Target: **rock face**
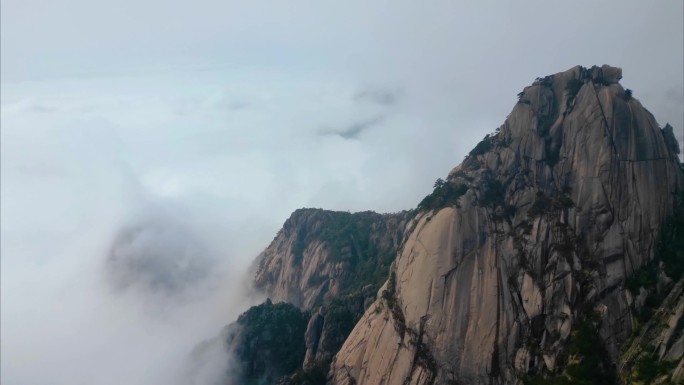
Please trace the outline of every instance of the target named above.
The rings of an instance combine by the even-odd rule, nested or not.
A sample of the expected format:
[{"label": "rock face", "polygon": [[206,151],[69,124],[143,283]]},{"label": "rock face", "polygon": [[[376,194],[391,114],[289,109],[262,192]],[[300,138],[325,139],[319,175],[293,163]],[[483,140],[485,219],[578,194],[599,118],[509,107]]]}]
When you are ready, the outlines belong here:
[{"label": "rock face", "polygon": [[389,214],[379,214],[372,212],[349,213],[314,209],[301,209],[294,212],[269,246],[259,257],[259,265],[255,279],[256,286],[277,302],[288,302],[306,310],[315,310],[308,323],[305,336],[306,353],[302,366],[307,375],[327,372],[331,359],[340,348],[355,324],[373,300],[376,291],[386,278],[391,264],[395,257],[399,245],[404,238],[409,216],[408,212]]},{"label": "rock face", "polygon": [[627,384],[680,384],[684,379],[684,277],[684,211],[684,192],[676,199],[675,210],[660,229],[660,238],[655,259],[627,280],[627,288],[635,295],[634,308],[638,326],[621,354],[617,364],[617,372],[622,383]]},{"label": "rock face", "polygon": [[305,341],[307,350],[303,365],[304,370],[323,363],[327,365],[342,345],[355,325],[374,298],[375,290],[369,285],[360,291],[352,294],[332,299],[319,308],[317,312],[313,314],[307,326]]},{"label": "rock face", "polygon": [[259,264],[255,278],[256,287],[263,291],[275,302],[285,301],[308,310],[328,299],[369,284],[375,284],[376,289],[386,279],[389,266],[395,257],[397,249],[403,238],[408,216],[407,212],[392,214],[380,214],[372,212],[349,213],[315,209],[299,209],[294,212],[272,242],[258,258]]},{"label": "rock face", "polygon": [[[329,383],[339,385],[472,384],[514,384],[524,376],[556,372],[568,364],[568,343],[580,323],[598,313],[600,342],[613,364],[635,326],[634,299],[625,286],[626,279],[653,258],[661,223],[672,210],[674,195],[683,188],[683,174],[668,133],[660,129],[653,116],[619,84],[621,69],[607,66],[588,69],[579,66],[538,80],[519,94],[519,101],[496,134],[488,135],[425,201],[391,269],[390,277],[341,348],[331,367]],[[285,282],[268,287],[281,298],[306,306],[323,290],[302,284],[301,277],[313,275],[302,266],[297,274],[289,273],[297,264],[284,259],[282,267],[274,266],[274,259],[265,258],[257,282]],[[320,244],[311,242],[306,251],[323,273],[336,277],[343,268],[319,254]],[[278,236],[267,254],[291,252],[292,247]],[[292,221],[288,233],[302,228],[299,222]],[[265,279],[268,270],[277,278]]]},{"label": "rock face", "polygon": [[684,378],[684,280],[680,280],[671,290],[656,312],[637,333],[622,354],[618,363],[618,370],[623,384],[642,384],[661,383],[666,384],[668,380],[675,384],[680,383]]}]

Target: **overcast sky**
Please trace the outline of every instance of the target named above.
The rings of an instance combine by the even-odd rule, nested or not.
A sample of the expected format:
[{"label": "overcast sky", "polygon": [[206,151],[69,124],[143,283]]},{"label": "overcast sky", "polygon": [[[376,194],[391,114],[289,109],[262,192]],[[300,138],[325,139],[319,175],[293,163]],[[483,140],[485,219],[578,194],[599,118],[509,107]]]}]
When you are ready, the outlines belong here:
[{"label": "overcast sky", "polygon": [[[681,139],[684,122],[684,4],[680,1],[520,1],[516,2],[398,1],[181,1],[3,0],[1,4],[1,179],[2,384],[173,384],[186,353],[200,340],[213,337],[247,305],[239,278],[259,251],[266,246],[292,210],[303,206],[355,211],[370,209],[385,212],[411,208],[487,133],[499,126],[513,107],[517,93],[536,78],[577,66],[608,64],[623,67],[623,82],[662,125],[669,121]],[[142,229],[137,241],[115,248],[128,257],[171,255],[169,264],[125,277],[135,285],[121,292],[107,260],[123,229]],[[150,284],[159,273],[190,262],[212,271],[169,292]]]}]

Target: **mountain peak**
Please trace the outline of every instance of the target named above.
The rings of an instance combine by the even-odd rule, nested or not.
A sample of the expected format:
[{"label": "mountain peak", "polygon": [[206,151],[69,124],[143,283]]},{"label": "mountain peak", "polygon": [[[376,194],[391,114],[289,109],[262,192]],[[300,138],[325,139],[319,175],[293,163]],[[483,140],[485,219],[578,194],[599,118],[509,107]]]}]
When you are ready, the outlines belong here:
[{"label": "mountain peak", "polygon": [[479,143],[445,181],[439,179],[432,194],[421,201],[415,227],[400,250],[385,287],[338,353],[332,371],[334,385],[417,384],[508,384],[530,374],[551,375],[568,366],[567,354],[579,337],[592,340],[601,357],[584,370],[595,373],[598,382],[611,376],[609,368],[618,358],[620,346],[631,334],[634,324],[633,294],[625,286],[625,280],[655,258],[659,227],[672,211],[676,193],[683,191],[684,179],[674,147],[654,118],[620,83],[622,69],[605,65],[586,68],[579,66],[534,81],[520,93],[518,101],[502,126]]},{"label": "mountain peak", "polygon": [[[380,385],[505,384],[566,382],[616,384],[618,375],[630,384],[632,376],[650,384],[659,373],[639,372],[641,366],[657,364],[653,351],[684,368],[681,328],[684,323],[684,248],[684,178],[671,125],[661,129],[652,114],[620,84],[622,69],[605,65],[588,68],[579,66],[536,80],[518,95],[518,100],[503,124],[474,147],[462,163],[434,184],[434,191],[420,202],[416,210],[394,214],[336,212],[317,209],[299,209],[290,217],[269,247],[262,254],[254,283],[276,301],[286,301],[312,313],[304,334],[306,351],[301,369],[280,384],[326,383],[330,385]],[[637,324],[650,316],[639,338],[634,339]],[[674,383],[684,378],[683,368],[670,374]],[[673,313],[656,310],[661,306],[678,309]]]}]

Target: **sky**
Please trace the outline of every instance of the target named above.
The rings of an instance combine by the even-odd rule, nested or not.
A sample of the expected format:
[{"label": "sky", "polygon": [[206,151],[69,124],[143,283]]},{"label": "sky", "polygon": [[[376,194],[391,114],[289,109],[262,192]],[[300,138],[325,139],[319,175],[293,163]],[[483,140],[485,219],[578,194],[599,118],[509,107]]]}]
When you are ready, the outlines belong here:
[{"label": "sky", "polygon": [[212,373],[188,374],[188,353],[201,341],[215,337],[221,328],[262,297],[248,290],[249,269],[254,258],[266,247],[292,210],[302,207],[389,212],[412,208],[430,191],[435,178],[444,177],[484,135],[501,125],[517,100],[515,95],[536,78],[581,65],[607,64],[623,67],[623,83],[663,125],[671,123],[680,139],[684,125],[684,4],[680,1],[469,2],[349,1],[167,1],[2,0],[0,18],[0,185],[1,379],[3,384],[180,384],[213,385]]}]

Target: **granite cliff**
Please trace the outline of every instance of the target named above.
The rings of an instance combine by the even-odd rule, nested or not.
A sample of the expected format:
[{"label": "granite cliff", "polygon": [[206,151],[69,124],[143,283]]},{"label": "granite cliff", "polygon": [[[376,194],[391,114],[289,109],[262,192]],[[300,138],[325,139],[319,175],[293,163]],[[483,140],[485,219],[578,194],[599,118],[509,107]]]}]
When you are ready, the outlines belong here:
[{"label": "granite cliff", "polygon": [[[502,126],[477,145],[413,211],[387,215],[371,213],[350,214],[308,209],[295,212],[260,258],[255,284],[275,301],[291,302],[310,317],[304,337],[307,351],[299,373],[280,380],[284,384],[378,385],[437,384],[520,384],[663,383],[679,381],[683,376],[683,256],[678,250],[684,231],[681,196],[684,189],[684,175],[678,157],[679,147],[669,124],[661,129],[652,114],[620,82],[622,69],[605,66],[588,68],[579,67],[538,79],[518,95],[518,101]],[[305,376],[315,367],[319,376]],[[325,337],[333,342],[321,347]],[[337,329],[341,318],[347,326]]]},{"label": "granite cliff", "polygon": [[258,257],[258,266],[255,276],[255,284],[257,288],[267,293],[272,300],[288,302],[307,310],[321,304],[325,299],[347,293],[363,284],[373,284],[379,287],[386,279],[389,267],[403,238],[403,233],[408,217],[408,212],[392,214],[380,214],[373,212],[348,213],[316,209],[298,209],[290,216],[272,242]]},{"label": "granite cliff", "polygon": [[219,376],[218,384],[325,384],[331,361],[367,308],[374,300],[378,289],[385,282],[399,246],[406,236],[405,230],[414,213],[406,211],[392,214],[380,214],[368,211],[356,213],[340,212],[318,209],[300,209],[292,213],[271,243],[256,259],[254,287],[270,296],[265,302],[248,310],[213,339],[203,342],[193,351],[191,375],[202,374],[206,362],[212,362],[212,357],[227,351],[230,357],[227,371]]},{"label": "granite cliff", "polygon": [[626,279],[654,258],[659,228],[673,209],[675,194],[682,189],[682,172],[669,136],[660,128],[652,115],[619,84],[621,69],[606,66],[587,69],[579,67],[540,79],[522,91],[513,110],[497,133],[486,137],[444,181],[460,192],[440,207],[429,206],[417,216],[418,224],[402,247],[379,298],[360,321],[334,360],[332,384],[511,384],[528,375],[554,375],[570,364],[570,341],[582,322],[598,330],[596,342],[605,352],[605,362],[597,363],[596,369],[607,372],[636,326],[632,309],[634,298],[625,285]]}]

